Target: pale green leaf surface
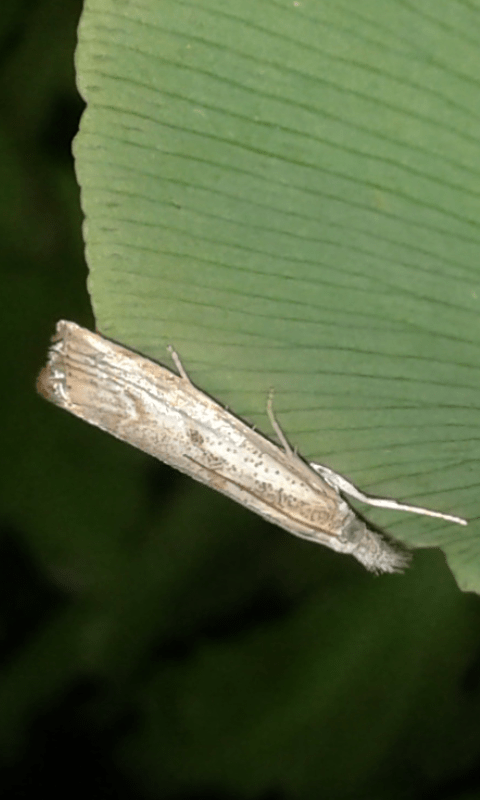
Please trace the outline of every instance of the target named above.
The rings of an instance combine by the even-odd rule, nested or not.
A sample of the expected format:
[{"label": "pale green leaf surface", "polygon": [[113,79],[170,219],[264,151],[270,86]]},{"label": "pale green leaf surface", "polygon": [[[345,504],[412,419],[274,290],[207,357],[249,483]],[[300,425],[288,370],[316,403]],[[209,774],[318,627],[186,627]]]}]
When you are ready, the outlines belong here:
[{"label": "pale green leaf surface", "polygon": [[365,491],[469,517],[468,528],[410,515],[368,509],[368,517],[411,546],[441,546],[461,587],[480,590],[480,539],[477,528],[479,340],[480,149],[479,142],[480,9],[476,4],[434,0],[345,2],[268,0],[138,1],[87,0],[80,28],[77,62],[79,87],[88,104],[74,148],[82,192],[90,285],[98,327],[101,332],[167,364],[166,344],[174,343],[195,383],[269,434],[264,400],[273,385],[277,413],[287,435],[305,457],[322,462],[350,478]]}]

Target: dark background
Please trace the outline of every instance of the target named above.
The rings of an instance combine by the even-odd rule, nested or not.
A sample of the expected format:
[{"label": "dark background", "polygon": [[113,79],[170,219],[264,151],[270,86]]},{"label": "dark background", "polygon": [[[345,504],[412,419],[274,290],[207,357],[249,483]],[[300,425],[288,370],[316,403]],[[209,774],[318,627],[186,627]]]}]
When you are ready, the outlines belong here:
[{"label": "dark background", "polygon": [[480,605],[477,597],[459,592],[439,551],[420,551],[407,575],[374,579],[352,560],[294,539],[162,466],[48,405],[35,394],[35,383],[56,321],[62,317],[93,328],[81,231],[82,215],[70,147],[84,106],[75,88],[73,61],[80,0],[2,0],[0,21],[0,247],[3,265],[0,324],[4,343],[0,511],[0,790],[2,798],[83,794],[91,798],[223,798],[356,797],[480,798]]}]

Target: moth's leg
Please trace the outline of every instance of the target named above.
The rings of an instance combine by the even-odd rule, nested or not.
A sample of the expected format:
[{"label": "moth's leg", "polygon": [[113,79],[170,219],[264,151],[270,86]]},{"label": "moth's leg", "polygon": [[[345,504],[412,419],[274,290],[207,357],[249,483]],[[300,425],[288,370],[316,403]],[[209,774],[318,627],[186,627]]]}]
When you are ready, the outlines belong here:
[{"label": "moth's leg", "polygon": [[385,498],[377,498],[364,494],[342,476],[320,464],[310,462],[310,466],[326,480],[335,489],[363,502],[372,506],[395,510],[404,511],[439,518],[462,525],[466,525],[469,523],[465,519],[455,516],[412,505],[400,503],[394,500]]},{"label": "moth's leg", "polygon": [[189,384],[193,385],[185,369],[184,368],[179,356],[171,344],[167,348],[171,355],[173,361],[180,375],[180,377],[187,381]]},{"label": "moth's leg", "polygon": [[267,412],[270,422],[282,445],[287,455],[294,457],[295,454],[287,440],[278,422],[275,417],[273,410],[273,389],[271,389],[267,401]]}]

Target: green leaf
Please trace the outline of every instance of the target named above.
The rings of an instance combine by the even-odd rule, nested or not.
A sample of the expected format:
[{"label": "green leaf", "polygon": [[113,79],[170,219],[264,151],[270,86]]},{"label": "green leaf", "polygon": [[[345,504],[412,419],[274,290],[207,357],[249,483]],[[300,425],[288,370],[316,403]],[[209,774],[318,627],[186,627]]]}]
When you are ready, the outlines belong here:
[{"label": "green leaf", "polygon": [[87,0],[80,28],[77,57],[78,83],[88,105],[74,149],[86,220],[85,231],[92,297],[99,330],[167,364],[166,344],[174,343],[195,383],[269,434],[264,401],[273,385],[277,414],[290,440],[306,458],[327,464],[367,491],[470,518],[468,528],[411,515],[368,509],[368,517],[410,546],[441,546],[461,588],[480,591],[480,539],[476,525],[478,442],[476,427],[479,380],[479,184],[478,95],[480,14],[476,5],[434,0],[345,2],[273,0],[157,0],[150,2]]}]

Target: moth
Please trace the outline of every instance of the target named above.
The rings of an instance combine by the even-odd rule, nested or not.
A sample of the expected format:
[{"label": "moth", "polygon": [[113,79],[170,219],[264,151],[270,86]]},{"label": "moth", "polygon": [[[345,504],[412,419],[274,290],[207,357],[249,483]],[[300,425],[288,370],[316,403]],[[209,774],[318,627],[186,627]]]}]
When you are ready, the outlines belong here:
[{"label": "moth", "polygon": [[262,435],[199,389],[191,382],[176,352],[169,348],[179,374],[75,323],[61,320],[57,324],[47,363],[38,377],[37,388],[42,395],[60,407],[229,497],[296,536],[325,545],[338,552],[352,555],[369,570],[376,573],[398,572],[408,565],[411,556],[404,548],[368,526],[344,500],[346,494],[371,505],[432,516],[462,525],[468,524],[463,518],[363,494],[352,484],[329,468],[314,462],[308,463],[292,450],[273,413],[271,395],[267,404],[268,415],[281,446]]}]

